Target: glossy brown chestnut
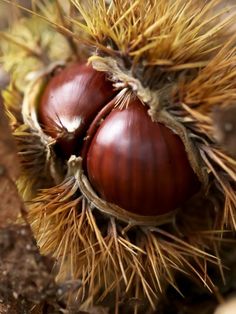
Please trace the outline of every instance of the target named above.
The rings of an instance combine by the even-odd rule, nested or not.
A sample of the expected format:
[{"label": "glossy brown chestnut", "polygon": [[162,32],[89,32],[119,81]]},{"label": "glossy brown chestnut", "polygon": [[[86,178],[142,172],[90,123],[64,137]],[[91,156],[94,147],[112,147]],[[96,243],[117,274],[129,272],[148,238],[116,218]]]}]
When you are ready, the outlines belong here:
[{"label": "glossy brown chestnut", "polygon": [[97,113],[116,93],[113,88],[111,82],[107,80],[105,74],[101,72],[95,71],[92,67],[85,64],[78,63],[74,63],[62,70],[51,79],[43,92],[38,109],[38,118],[45,132],[54,138],[56,138],[63,155],[68,158],[78,150],[78,145],[81,143],[86,132],[87,127]]},{"label": "glossy brown chestnut", "polygon": [[199,188],[199,182],[189,163],[185,149],[181,139],[168,128],[160,123],[152,122],[150,117],[147,112],[147,108],[136,98],[129,103],[128,108],[121,110],[117,108],[112,111],[104,120],[98,129],[90,144],[87,155],[87,169],[88,177],[94,189],[102,199],[115,204],[127,210],[136,214],[153,216],[167,213],[175,209],[193,195]]}]

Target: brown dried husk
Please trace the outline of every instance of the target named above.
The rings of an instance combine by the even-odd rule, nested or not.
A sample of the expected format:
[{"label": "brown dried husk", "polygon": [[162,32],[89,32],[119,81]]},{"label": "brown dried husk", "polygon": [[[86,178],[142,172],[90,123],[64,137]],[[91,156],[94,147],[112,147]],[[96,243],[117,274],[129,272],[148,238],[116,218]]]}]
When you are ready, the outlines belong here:
[{"label": "brown dried husk", "polygon": [[[81,194],[80,183],[78,179],[80,172],[79,165],[82,160],[72,157],[69,162],[69,169],[68,176],[62,184],[43,191],[34,200],[34,204],[30,207],[29,218],[32,222],[32,226],[38,238],[38,244],[43,248],[43,252],[48,254],[53,252],[61,267],[57,278],[62,281],[66,278],[80,278],[83,284],[78,293],[78,297],[84,304],[85,308],[94,303],[103,302],[108,295],[112,294],[116,304],[120,303],[123,292],[126,299],[136,298],[137,302],[136,307],[145,296],[154,309],[160,293],[164,293],[167,284],[172,284],[176,289],[174,273],[179,271],[201,280],[209,290],[214,291],[214,284],[205,272],[209,262],[213,263],[221,267],[220,260],[208,252],[209,245],[215,245],[216,250],[221,233],[212,231],[213,227],[209,217],[214,210],[213,205],[208,200],[197,197],[175,216],[175,223],[159,226],[137,225],[137,222],[124,223],[122,220],[103,213]],[[201,219],[195,215],[201,206],[206,206],[210,208]],[[193,222],[193,213],[195,217],[195,226],[189,226],[189,222]]]},{"label": "brown dried husk", "polygon": [[[178,134],[184,142],[192,167],[204,185],[204,189],[190,201],[183,205],[171,219],[163,220],[157,218],[153,226],[150,221],[142,224],[143,218],[127,219],[121,209],[111,215],[105,203],[100,208],[94,200],[97,196],[88,194],[81,185],[85,180],[79,167],[80,160],[73,157],[68,161],[68,171],[64,177],[59,176],[56,183],[53,174],[57,168],[49,162],[51,173],[49,177],[47,170],[42,181],[37,179],[35,173],[50,160],[54,160],[51,155],[52,150],[48,149],[49,137],[45,142],[41,140],[41,135],[45,136],[37,125],[37,120],[31,123],[28,118],[24,127],[18,118],[14,137],[19,136],[18,143],[24,140],[23,148],[19,145],[20,152],[30,152],[33,144],[37,146],[37,154],[43,154],[40,164],[34,165],[35,155],[26,154],[28,164],[24,167],[21,182],[28,190],[37,194],[31,201],[28,217],[42,252],[53,255],[58,261],[59,269],[58,280],[69,279],[82,279],[83,285],[78,291],[78,302],[87,310],[92,303],[104,303],[107,297],[112,296],[114,305],[114,311],[118,311],[119,305],[122,300],[136,311],[147,312],[149,306],[156,307],[160,293],[164,293],[167,285],[171,284],[177,289],[175,282],[176,270],[201,281],[210,291],[214,291],[215,287],[207,271],[209,262],[216,264],[222,273],[222,267],[218,252],[223,232],[229,225],[234,231],[236,227],[235,218],[236,201],[235,194],[235,173],[236,161],[225,153],[215,140],[213,120],[210,113],[214,106],[229,106],[235,102],[236,76],[235,65],[235,38],[227,30],[233,25],[234,17],[217,20],[225,14],[226,9],[219,14],[213,12],[221,1],[210,1],[207,5],[197,1],[186,3],[182,0],[134,1],[131,6],[129,1],[117,1],[106,7],[102,1],[89,0],[85,4],[85,9],[80,1],[72,1],[82,14],[84,21],[70,16],[68,20],[80,30],[80,40],[98,48],[91,58],[93,66],[108,73],[115,86],[123,90],[119,105],[125,107],[130,94],[135,94],[150,108],[149,113],[153,120],[164,123]],[[34,111],[38,97],[30,86],[23,96],[25,107],[32,105]],[[66,31],[67,26],[60,24],[59,30],[64,32],[65,37],[70,41],[73,36],[78,40],[78,33],[73,33],[73,27]],[[17,117],[11,105],[6,105],[13,114],[12,121]],[[163,36],[157,32],[161,29],[169,36]],[[47,17],[55,26],[55,19]],[[30,135],[18,132],[23,129]],[[16,109],[21,112],[21,103]],[[26,100],[31,93],[30,103]],[[166,81],[162,76],[172,78]],[[51,187],[45,189],[45,182]],[[148,38],[152,39],[153,43],[148,42]],[[36,182],[32,185],[33,176]],[[65,13],[61,10],[61,17]],[[45,70],[45,64],[41,69]]]}]

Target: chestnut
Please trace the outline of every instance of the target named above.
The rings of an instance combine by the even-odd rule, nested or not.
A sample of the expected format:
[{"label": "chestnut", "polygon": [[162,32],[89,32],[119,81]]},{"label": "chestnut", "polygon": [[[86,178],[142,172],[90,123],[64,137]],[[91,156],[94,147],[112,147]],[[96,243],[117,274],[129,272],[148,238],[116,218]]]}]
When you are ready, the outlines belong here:
[{"label": "chestnut", "polygon": [[46,133],[57,140],[61,153],[68,158],[78,150],[80,139],[82,140],[86,132],[87,125],[90,123],[96,114],[116,93],[112,87],[112,83],[106,79],[105,74],[94,70],[91,66],[78,62],[70,65],[55,74],[49,81],[41,97],[38,109],[38,120]]},{"label": "chestnut", "polygon": [[198,191],[200,183],[190,164],[184,145],[179,136],[163,124],[152,121],[147,111],[147,107],[135,96],[131,97],[126,107],[122,109],[115,107],[116,93],[111,82],[106,79],[105,75],[84,64],[77,63],[69,66],[52,78],[45,90],[38,109],[39,119],[46,133],[57,139],[59,146],[68,159],[72,153],[82,157],[84,172],[97,195],[104,201],[114,204],[126,211],[143,216],[156,216],[170,213],[182,204]]},{"label": "chestnut", "polygon": [[199,180],[191,168],[184,145],[178,135],[174,134],[172,130],[160,123],[153,122],[147,112],[147,108],[142,104],[138,98],[131,100],[126,109],[121,110],[118,108],[114,109],[103,121],[92,139],[87,153],[86,160],[87,171],[89,180],[96,191],[101,198],[107,201],[115,204],[126,210],[139,215],[155,216],[168,213],[179,206],[199,190]]}]

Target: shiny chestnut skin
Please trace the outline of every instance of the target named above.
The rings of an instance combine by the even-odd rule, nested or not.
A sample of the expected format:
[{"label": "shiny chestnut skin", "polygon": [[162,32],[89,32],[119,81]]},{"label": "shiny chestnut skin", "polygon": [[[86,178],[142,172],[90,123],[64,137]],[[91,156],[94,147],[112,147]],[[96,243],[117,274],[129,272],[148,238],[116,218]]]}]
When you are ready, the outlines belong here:
[{"label": "shiny chestnut skin", "polygon": [[112,83],[107,79],[104,73],[96,71],[90,66],[82,63],[74,63],[63,69],[50,79],[42,95],[38,109],[38,119],[47,134],[56,139],[62,154],[68,158],[78,150],[78,147],[86,132],[87,127],[97,113],[116,93],[112,87]]},{"label": "shiny chestnut skin", "polygon": [[160,123],[152,122],[150,117],[147,112],[147,108],[136,98],[129,103],[128,108],[123,110],[115,109],[106,117],[98,129],[90,145],[87,155],[87,170],[89,179],[92,185],[102,199],[115,204],[135,214],[152,216],[166,214],[179,206],[194,194],[199,188],[199,182],[189,163],[185,149],[181,139],[168,128]]}]

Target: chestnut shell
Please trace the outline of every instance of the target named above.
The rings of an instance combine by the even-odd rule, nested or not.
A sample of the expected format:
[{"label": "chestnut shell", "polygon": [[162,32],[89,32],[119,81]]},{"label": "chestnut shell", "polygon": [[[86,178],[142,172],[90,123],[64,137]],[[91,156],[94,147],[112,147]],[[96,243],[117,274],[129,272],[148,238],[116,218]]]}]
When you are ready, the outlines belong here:
[{"label": "chestnut shell", "polygon": [[199,190],[200,183],[190,164],[183,142],[173,131],[163,124],[157,122],[153,122],[148,114],[147,109],[137,97],[131,97],[125,109],[115,108],[117,93],[114,89],[111,82],[106,79],[105,73],[99,72],[86,64],[74,63],[63,69],[50,80],[44,91],[39,104],[38,113],[38,118],[45,132],[56,139],[56,147],[61,156],[68,158],[73,154],[82,156],[84,172],[89,180],[92,188],[103,201],[116,205],[127,212],[142,216],[156,216],[168,214],[180,206]]},{"label": "chestnut shell", "polygon": [[166,214],[175,209],[197,192],[199,188],[200,184],[196,175],[193,171],[189,162],[185,148],[180,138],[164,125],[160,123],[152,122],[150,117],[147,112],[147,108],[136,98],[131,101],[126,109],[122,110],[118,109],[114,109],[104,120],[98,129],[90,144],[87,155],[86,162],[88,178],[95,190],[102,199],[115,204],[135,214],[151,216]]},{"label": "chestnut shell", "polygon": [[38,109],[38,119],[46,133],[57,140],[61,153],[68,158],[77,151],[81,143],[86,132],[87,127],[100,109],[116,94],[110,81],[106,79],[106,75],[93,69],[92,67],[81,63],[73,63],[62,70],[50,79],[41,97]]}]

